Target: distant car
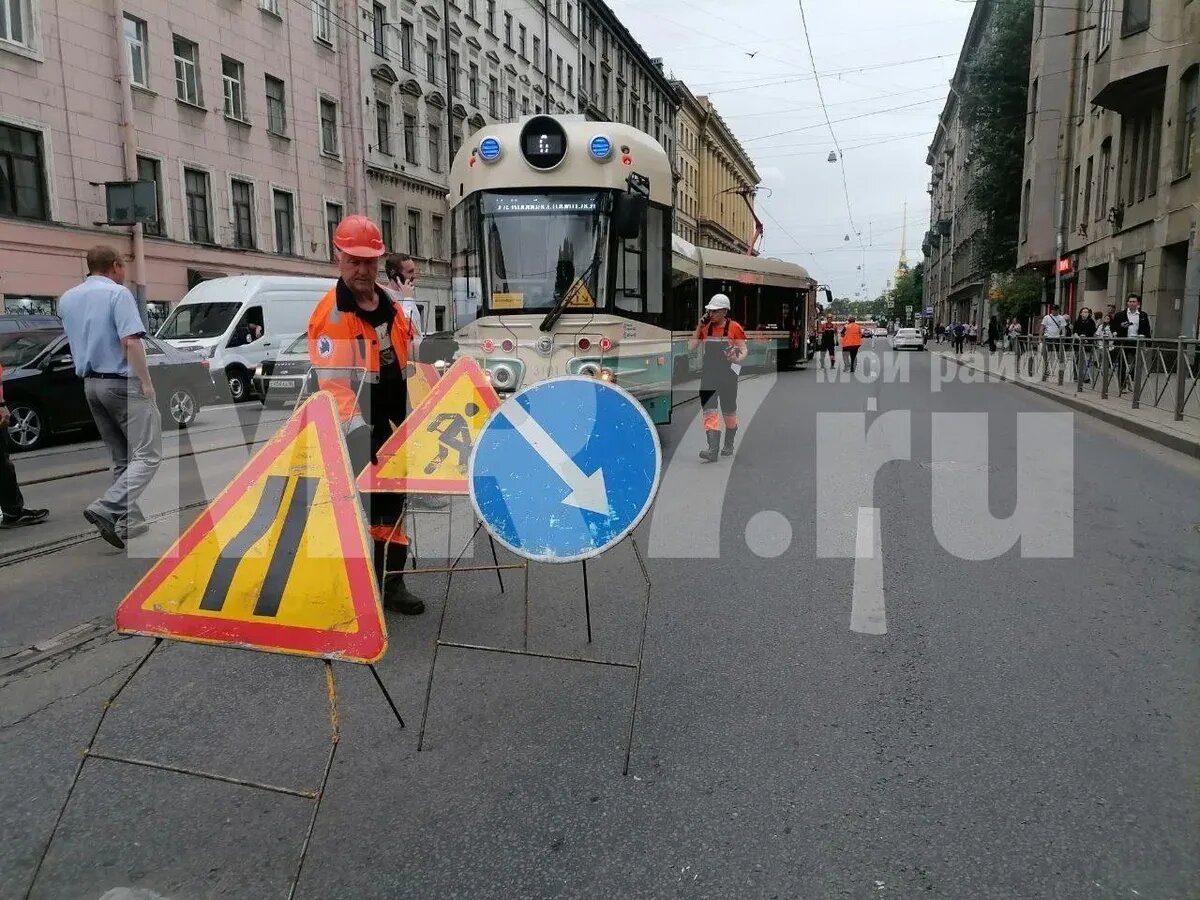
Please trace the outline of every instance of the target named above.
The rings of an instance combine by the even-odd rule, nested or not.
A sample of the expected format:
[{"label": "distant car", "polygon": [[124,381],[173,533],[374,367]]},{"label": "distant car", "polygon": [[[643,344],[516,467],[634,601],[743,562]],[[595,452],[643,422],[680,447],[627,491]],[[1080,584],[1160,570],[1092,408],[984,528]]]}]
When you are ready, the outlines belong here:
[{"label": "distant car", "polygon": [[[257,366],[252,378],[252,388],[264,406],[280,407],[296,402],[302,391],[306,378],[310,377],[311,363],[308,352],[307,334],[302,334],[284,344],[284,348],[272,358],[266,359]],[[311,384],[305,394],[313,393],[315,385]]]},{"label": "distant car", "polygon": [[925,342],[923,334],[917,329],[913,328],[899,328],[891,339],[891,346],[893,350],[912,349],[921,350],[925,350]]},{"label": "distant car", "polygon": [[888,330],[884,327],[876,327],[873,332],[873,337],[879,338],[880,337],[888,337]]},{"label": "distant car", "polygon": [[61,321],[57,316],[45,315],[25,315],[3,314],[0,318],[0,334],[9,333],[20,330],[33,330],[49,328],[53,329],[62,327]]},{"label": "distant car", "polygon": [[[10,445],[19,450],[32,450],[43,446],[55,435],[93,427],[94,422],[86,401],[82,379],[76,374],[69,344],[62,327],[33,330],[23,330],[0,334],[0,364],[4,367],[2,387],[12,416],[6,433]],[[177,350],[152,338],[145,338],[146,353],[165,426],[185,428],[192,424],[203,406],[218,401],[217,391],[205,361],[197,354]]]}]

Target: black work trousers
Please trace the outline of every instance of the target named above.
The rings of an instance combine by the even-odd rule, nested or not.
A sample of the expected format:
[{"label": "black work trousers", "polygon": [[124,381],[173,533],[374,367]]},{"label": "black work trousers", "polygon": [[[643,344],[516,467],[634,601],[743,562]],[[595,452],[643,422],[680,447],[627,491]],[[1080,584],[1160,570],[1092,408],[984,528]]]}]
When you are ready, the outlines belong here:
[{"label": "black work trousers", "polygon": [[13,517],[24,509],[24,499],[18,483],[16,471],[11,461],[7,444],[7,438],[0,430],[0,512]]},{"label": "black work trousers", "polygon": [[[368,526],[395,527],[404,514],[406,495],[402,493],[363,493],[362,498]],[[357,476],[371,464],[372,457],[383,445],[382,435],[373,435],[370,426],[361,426],[347,435],[347,446],[353,472]],[[406,545],[388,541],[374,540],[373,563],[377,581],[382,589],[385,573],[394,573],[402,571],[407,561],[408,549]]]},{"label": "black work trousers", "polygon": [[857,356],[861,345],[855,345],[853,346],[843,346],[843,354],[848,357],[849,365],[849,371],[853,373],[856,369]]}]

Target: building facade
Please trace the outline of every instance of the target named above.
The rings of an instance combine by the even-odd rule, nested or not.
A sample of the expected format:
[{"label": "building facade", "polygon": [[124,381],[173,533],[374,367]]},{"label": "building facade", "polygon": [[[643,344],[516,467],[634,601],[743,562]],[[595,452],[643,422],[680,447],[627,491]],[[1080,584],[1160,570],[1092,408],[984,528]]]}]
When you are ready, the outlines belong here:
[{"label": "building facade", "polygon": [[1040,5],[1035,15],[1019,263],[1044,272],[1064,310],[1073,314],[1084,305],[1102,312],[1109,303],[1121,308],[1128,293],[1141,294],[1156,337],[1196,337],[1200,326],[1200,246],[1197,235],[1200,212],[1200,167],[1197,157],[1197,96],[1200,65],[1200,3],[1153,3],[1148,0],[1076,0],[1072,3]]},{"label": "building facade", "polygon": [[680,102],[677,118],[676,135],[676,178],[675,233],[696,246],[700,243],[699,219],[700,215],[699,198],[701,194],[700,176],[701,168],[700,135],[706,109],[682,81],[671,81]]},{"label": "building facade", "polygon": [[[362,168],[353,164],[362,127],[353,79],[358,43],[344,25],[337,0],[317,0],[310,6],[282,0],[167,5],[147,0],[8,1],[21,7],[22,18],[8,18],[0,42],[0,170],[13,176],[0,182],[0,283],[5,311],[53,311],[56,297],[87,274],[83,259],[88,247],[104,241],[136,257],[130,273],[155,320],[199,280],[231,273],[329,274],[329,230],[343,212],[366,202]],[[144,226],[143,253],[135,255],[134,229],[97,226],[107,219],[104,183],[137,179],[156,182],[158,221]]]},{"label": "building facade", "polygon": [[934,323],[985,321],[992,275],[983,271],[976,258],[975,239],[984,222],[982,215],[969,200],[973,182],[970,155],[971,136],[961,118],[960,93],[966,89],[965,69],[990,37],[993,6],[992,0],[978,0],[969,26],[947,100],[939,117],[938,125],[927,154],[926,163],[931,167],[930,196],[930,226],[922,243],[925,264],[924,287],[926,308],[933,307]]},{"label": "building facade", "polygon": [[676,120],[679,107],[679,99],[664,72],[662,60],[650,57],[603,0],[581,0],[580,13],[582,30],[580,36],[578,110],[592,120],[614,121],[637,128],[653,136],[665,150],[670,160],[675,162]]},{"label": "building facade", "polygon": [[755,249],[761,230],[753,209],[754,197],[760,178],[752,161],[706,95],[696,98],[701,110],[698,140],[699,176],[696,190],[698,203],[697,231],[699,245],[736,253],[748,253]]}]

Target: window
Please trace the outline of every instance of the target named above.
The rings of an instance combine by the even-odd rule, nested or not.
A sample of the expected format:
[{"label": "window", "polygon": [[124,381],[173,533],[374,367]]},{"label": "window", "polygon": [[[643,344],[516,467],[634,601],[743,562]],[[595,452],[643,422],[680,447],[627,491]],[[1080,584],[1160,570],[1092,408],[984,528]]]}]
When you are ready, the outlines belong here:
[{"label": "window", "polygon": [[1103,54],[1111,44],[1113,0],[1098,0],[1097,41],[1097,56]]},{"label": "window", "polygon": [[1100,156],[1099,186],[1095,216],[1096,220],[1105,219],[1108,213],[1112,142],[1112,138],[1107,138],[1102,143]]},{"label": "window", "polygon": [[1150,103],[1148,109],[1142,109],[1137,114],[1122,116],[1121,179],[1121,193],[1127,205],[1132,205],[1156,194],[1159,147],[1161,140],[1161,116],[1156,103]]},{"label": "window", "polygon": [[574,85],[573,68],[569,63],[567,66],[567,89],[569,94],[574,93]]},{"label": "window", "polygon": [[590,62],[589,65],[589,71],[590,93],[594,95],[596,92],[596,66],[594,62]]},{"label": "window", "polygon": [[1123,291],[1121,295],[1123,299],[1132,294],[1142,295],[1144,287],[1145,261],[1145,254],[1139,255],[1122,260],[1122,273]]},{"label": "window", "polygon": [[610,93],[609,88],[609,77],[607,73],[602,73],[601,78],[601,95],[598,104],[607,116],[609,107],[608,105]]},{"label": "window", "polygon": [[469,18],[477,21],[477,4],[476,0],[468,0],[467,5],[467,13]]},{"label": "window", "polygon": [[566,12],[567,12],[566,22],[568,30],[573,32],[573,10],[572,6],[568,3]]},{"label": "window", "polygon": [[459,75],[460,57],[457,51],[449,51],[449,63],[450,91],[454,97],[461,97],[461,92]]},{"label": "window", "polygon": [[413,52],[414,30],[412,24],[402,20],[400,27],[401,39],[401,64],[404,70],[410,73],[414,71],[413,66]]},{"label": "window", "polygon": [[1089,91],[1088,87],[1090,63],[1090,58],[1088,54],[1085,54],[1082,59],[1081,68],[1079,79],[1079,90],[1077,100],[1077,115],[1081,117],[1085,115],[1088,104]]},{"label": "window", "polygon": [[513,46],[513,17],[511,13],[506,12],[504,15],[504,45],[511,50]]},{"label": "window", "polygon": [[495,33],[495,19],[496,5],[495,0],[487,0],[487,6],[486,27],[488,32]]},{"label": "window", "polygon": [[507,90],[507,118],[511,121],[516,119],[516,92],[514,87],[509,87]]},{"label": "window", "polygon": [[295,230],[294,197],[288,192],[276,189],[273,193],[273,213],[276,253],[283,255],[295,255],[294,237]]},{"label": "window", "polygon": [[431,221],[432,243],[431,254],[433,258],[443,259],[447,258],[444,245],[444,220],[442,216],[438,215],[431,215]]},{"label": "window", "polygon": [[431,119],[427,125],[428,134],[429,156],[429,166],[432,171],[440,173],[442,170],[442,166],[440,150],[442,145],[440,125],[436,124]]},{"label": "window", "polygon": [[28,27],[32,20],[31,10],[29,0],[0,0],[0,40],[31,47],[33,46],[32,28]]},{"label": "window", "polygon": [[380,153],[391,155],[390,137],[391,131],[391,109],[388,103],[376,99],[377,139],[377,148]]},{"label": "window", "polygon": [[532,62],[535,70],[540,72],[542,69],[542,56],[541,39],[537,36],[533,36],[533,49]]},{"label": "window", "polygon": [[319,104],[320,135],[321,143],[321,153],[337,157],[339,150],[337,108],[336,102],[325,98],[321,98]]},{"label": "window", "polygon": [[416,149],[416,141],[417,123],[416,116],[411,114],[406,113],[403,117],[404,137],[404,150],[406,163],[417,164],[418,160]]},{"label": "window", "polygon": [[1122,37],[1126,37],[1148,29],[1150,22],[1150,0],[1125,0],[1122,15]]},{"label": "window", "polygon": [[332,47],[332,19],[331,0],[311,0],[313,16],[313,33],[316,40]]},{"label": "window", "polygon": [[410,209],[407,212],[407,235],[408,253],[412,256],[420,256],[420,211]]},{"label": "window", "polygon": [[335,232],[343,217],[343,209],[341,204],[325,202],[325,211],[327,238],[327,244],[330,260],[336,260],[336,249],[333,242]]},{"label": "window", "polygon": [[561,21],[563,18],[563,0],[556,0],[555,7],[555,16]]},{"label": "window", "polygon": [[469,66],[469,100],[472,105],[477,107],[479,104],[479,70],[477,64],[471,63]]},{"label": "window", "polygon": [[253,185],[249,182],[238,179],[231,179],[231,209],[234,231],[234,246],[243,249],[252,249],[256,247],[253,207]]},{"label": "window", "polygon": [[527,44],[527,29],[525,25],[519,23],[518,28],[518,52],[522,58],[526,58]]},{"label": "window", "polygon": [[528,96],[522,96],[521,107],[521,111],[523,116],[529,116],[530,102]]},{"label": "window", "polygon": [[157,222],[143,223],[143,234],[151,236],[163,236],[165,232],[163,219],[164,215],[162,196],[162,186],[161,166],[158,160],[149,157],[137,156],[137,178],[142,181],[151,181],[155,182],[156,203],[158,218]]},{"label": "window", "polygon": [[198,69],[198,45],[176,35],[173,41],[177,99],[193,105],[200,105],[201,99]]},{"label": "window", "polygon": [[124,30],[128,56],[130,78],[133,84],[143,87],[148,87],[147,34],[147,27],[146,22],[126,14],[124,18]]},{"label": "window", "polygon": [[1027,141],[1033,141],[1036,134],[1036,128],[1038,113],[1038,97],[1039,79],[1035,78],[1032,82],[1029,93],[1029,110],[1027,126]]},{"label": "window", "polygon": [[427,77],[429,81],[435,84],[439,83],[437,72],[438,40],[432,36],[427,39],[426,60]]},{"label": "window", "polygon": [[488,104],[490,115],[495,118],[499,117],[498,108],[498,79],[494,76],[489,76]]},{"label": "window", "polygon": [[1191,159],[1196,147],[1198,79],[1200,75],[1200,66],[1193,65],[1184,74],[1180,81],[1178,108],[1176,123],[1176,158],[1175,169],[1177,178],[1191,173]]},{"label": "window", "polygon": [[1078,215],[1080,198],[1081,182],[1081,167],[1077,165],[1074,169],[1072,187],[1070,222],[1075,224],[1078,220]]},{"label": "window", "polygon": [[33,219],[48,220],[49,214],[43,139],[39,132],[0,123],[0,215]]},{"label": "window", "polygon": [[373,48],[376,55],[383,57],[387,57],[385,32],[386,24],[386,9],[382,4],[376,3],[373,6],[372,28],[373,36]]},{"label": "window", "polygon": [[1086,235],[1086,224],[1088,215],[1091,208],[1093,192],[1094,164],[1094,157],[1088,157],[1086,162],[1085,177],[1083,188],[1084,192],[1083,200],[1079,215],[1075,218],[1073,225],[1081,229],[1083,234]]},{"label": "window", "polygon": [[264,11],[276,16],[280,18],[279,5],[279,0],[259,0],[259,8]]},{"label": "window", "polygon": [[1031,191],[1031,180],[1026,180],[1023,191],[1021,212],[1020,231],[1020,241],[1025,242],[1028,238],[1028,233],[1030,213]]},{"label": "window", "polygon": [[227,57],[222,57],[222,75],[224,98],[224,113],[226,117],[240,121],[246,121],[245,103],[244,67],[242,63]]},{"label": "window", "polygon": [[284,81],[266,74],[265,81],[267,112],[267,126],[270,133],[282,136],[287,134],[287,123]]},{"label": "window", "polygon": [[213,243],[212,239],[209,196],[209,180],[207,172],[184,168],[185,201],[188,230],[188,237],[192,242],[209,244]]},{"label": "window", "polygon": [[556,83],[561,86],[563,83],[563,61],[561,57],[556,55]]},{"label": "window", "polygon": [[380,225],[381,235],[385,248],[389,252],[395,252],[395,214],[396,210],[394,204],[386,202],[380,202]]}]

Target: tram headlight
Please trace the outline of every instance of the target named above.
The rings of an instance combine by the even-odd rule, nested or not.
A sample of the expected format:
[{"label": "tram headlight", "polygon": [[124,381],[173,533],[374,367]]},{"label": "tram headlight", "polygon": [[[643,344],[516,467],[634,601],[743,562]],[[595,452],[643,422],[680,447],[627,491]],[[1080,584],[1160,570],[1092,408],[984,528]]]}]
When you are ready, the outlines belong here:
[{"label": "tram headlight", "polygon": [[612,369],[606,368],[601,368],[599,374],[600,380],[611,383],[616,383],[616,374]]},{"label": "tram headlight", "polygon": [[510,365],[502,363],[494,366],[489,369],[489,373],[493,386],[499,389],[506,389],[514,387],[516,382],[516,372]]},{"label": "tram headlight", "polygon": [[581,365],[578,371],[579,375],[587,377],[599,377],[601,370],[600,366],[594,363],[589,362]]}]

